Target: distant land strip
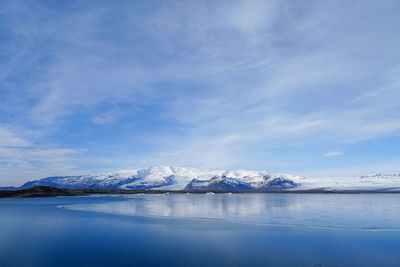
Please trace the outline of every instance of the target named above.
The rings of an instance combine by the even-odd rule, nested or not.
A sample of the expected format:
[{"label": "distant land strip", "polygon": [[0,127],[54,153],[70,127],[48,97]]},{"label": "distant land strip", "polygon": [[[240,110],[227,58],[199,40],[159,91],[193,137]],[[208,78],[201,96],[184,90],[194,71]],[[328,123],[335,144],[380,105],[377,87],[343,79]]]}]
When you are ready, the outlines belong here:
[{"label": "distant land strip", "polygon": [[343,190],[337,191],[320,189],[310,190],[285,190],[263,191],[238,191],[206,190],[113,190],[91,189],[75,189],[77,190],[64,189],[46,186],[35,186],[27,189],[11,190],[0,190],[0,198],[22,198],[45,197],[68,196],[83,196],[97,194],[189,194],[203,194],[207,193],[224,194],[230,193],[235,194],[242,193],[240,194],[257,193],[265,193],[274,194],[278,193],[291,194],[351,194],[374,193],[400,193],[400,190],[393,190],[389,189],[381,190]]}]

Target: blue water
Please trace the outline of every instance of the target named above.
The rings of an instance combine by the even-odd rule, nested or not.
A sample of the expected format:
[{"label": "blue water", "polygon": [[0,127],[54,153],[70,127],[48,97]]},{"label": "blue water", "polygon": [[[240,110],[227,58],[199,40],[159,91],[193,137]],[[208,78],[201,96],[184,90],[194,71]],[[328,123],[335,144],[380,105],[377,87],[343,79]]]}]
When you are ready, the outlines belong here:
[{"label": "blue water", "polygon": [[0,266],[400,266],[400,194],[321,195],[257,194],[227,195],[140,195],[40,198],[34,199],[0,199]]}]

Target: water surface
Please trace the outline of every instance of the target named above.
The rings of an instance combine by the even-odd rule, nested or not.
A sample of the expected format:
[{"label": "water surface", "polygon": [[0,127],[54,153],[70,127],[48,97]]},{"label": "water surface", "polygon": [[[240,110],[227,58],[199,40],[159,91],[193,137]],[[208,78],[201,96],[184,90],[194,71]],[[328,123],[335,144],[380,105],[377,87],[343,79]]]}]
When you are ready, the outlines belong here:
[{"label": "water surface", "polygon": [[62,206],[69,209],[102,212],[135,216],[145,216],[181,219],[210,219],[241,223],[273,225],[354,229],[377,230],[400,230],[400,195],[396,194],[295,194],[216,194],[210,195],[199,194],[183,195],[167,194],[165,195],[134,195],[114,196],[122,201],[108,201],[96,203]]},{"label": "water surface", "polygon": [[141,195],[42,198],[34,199],[0,199],[0,266],[400,266],[400,194],[321,195],[287,194],[234,194],[230,195]]}]

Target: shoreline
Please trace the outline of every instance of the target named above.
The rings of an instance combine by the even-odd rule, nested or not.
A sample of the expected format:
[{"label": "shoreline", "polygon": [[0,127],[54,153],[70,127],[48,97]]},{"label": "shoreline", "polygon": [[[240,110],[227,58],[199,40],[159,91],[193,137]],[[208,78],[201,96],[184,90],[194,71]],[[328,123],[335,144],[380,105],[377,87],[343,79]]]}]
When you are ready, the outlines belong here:
[{"label": "shoreline", "polygon": [[367,193],[369,194],[373,193],[386,194],[396,194],[400,193],[400,190],[392,190],[391,188],[380,190],[326,190],[322,189],[306,190],[287,190],[265,191],[234,191],[212,190],[114,190],[92,189],[65,189],[46,186],[35,186],[27,189],[7,190],[0,190],[0,198],[19,198],[42,197],[71,196],[82,196],[98,194],[204,194],[208,193],[221,194],[225,194],[229,193],[236,194],[247,194],[251,193],[264,194],[363,194]]}]

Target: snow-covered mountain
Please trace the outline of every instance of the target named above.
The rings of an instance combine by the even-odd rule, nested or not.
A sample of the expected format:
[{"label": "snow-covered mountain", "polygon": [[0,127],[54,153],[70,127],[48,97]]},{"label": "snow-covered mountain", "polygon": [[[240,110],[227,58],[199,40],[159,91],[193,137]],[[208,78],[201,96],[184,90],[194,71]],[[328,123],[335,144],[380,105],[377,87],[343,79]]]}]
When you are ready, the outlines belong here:
[{"label": "snow-covered mountain", "polygon": [[379,173],[375,174],[371,174],[363,176],[361,176],[361,178],[366,179],[376,178],[389,179],[400,179],[400,173]]},{"label": "snow-covered mountain", "polygon": [[201,180],[193,179],[185,188],[185,190],[214,190],[237,191],[262,191],[283,190],[295,188],[298,184],[291,180],[280,177],[273,178],[269,175],[263,175],[262,180],[254,181],[248,180],[243,182],[243,179],[236,179],[227,177],[224,175],[221,176],[215,176],[210,179],[206,180]]},{"label": "snow-covered mountain", "polygon": [[16,189],[27,188],[38,185],[69,189],[100,189],[113,190],[117,189],[124,190],[149,190],[153,189],[170,190],[199,190],[254,191],[295,190],[311,190],[315,189],[328,190],[400,190],[400,174],[374,174],[358,177],[331,177],[317,178],[313,177],[305,178],[297,175],[279,174],[270,174],[265,171],[230,170],[203,170],[192,168],[160,166],[150,168],[127,170],[123,170],[106,174],[98,175],[66,176],[49,177],[38,180],[28,182]]},{"label": "snow-covered mountain", "polygon": [[278,190],[288,189],[296,187],[303,178],[299,176],[291,175],[271,175],[264,171],[260,172],[256,171],[237,170],[233,171],[221,170],[203,170],[192,168],[161,166],[149,168],[119,171],[101,175],[63,176],[50,177],[28,182],[19,188],[27,188],[38,185],[49,186],[68,189],[118,189],[127,190],[131,189],[135,190],[148,189],[179,190],[192,188],[194,190],[211,190],[211,186],[215,190],[259,190],[268,188]]},{"label": "snow-covered mountain", "polygon": [[325,177],[319,178],[313,177],[309,177],[302,182],[296,189],[302,190],[309,189],[318,189],[338,191],[341,190],[384,190],[388,191],[393,190],[400,191],[400,176],[397,174],[372,174],[359,177]]}]

